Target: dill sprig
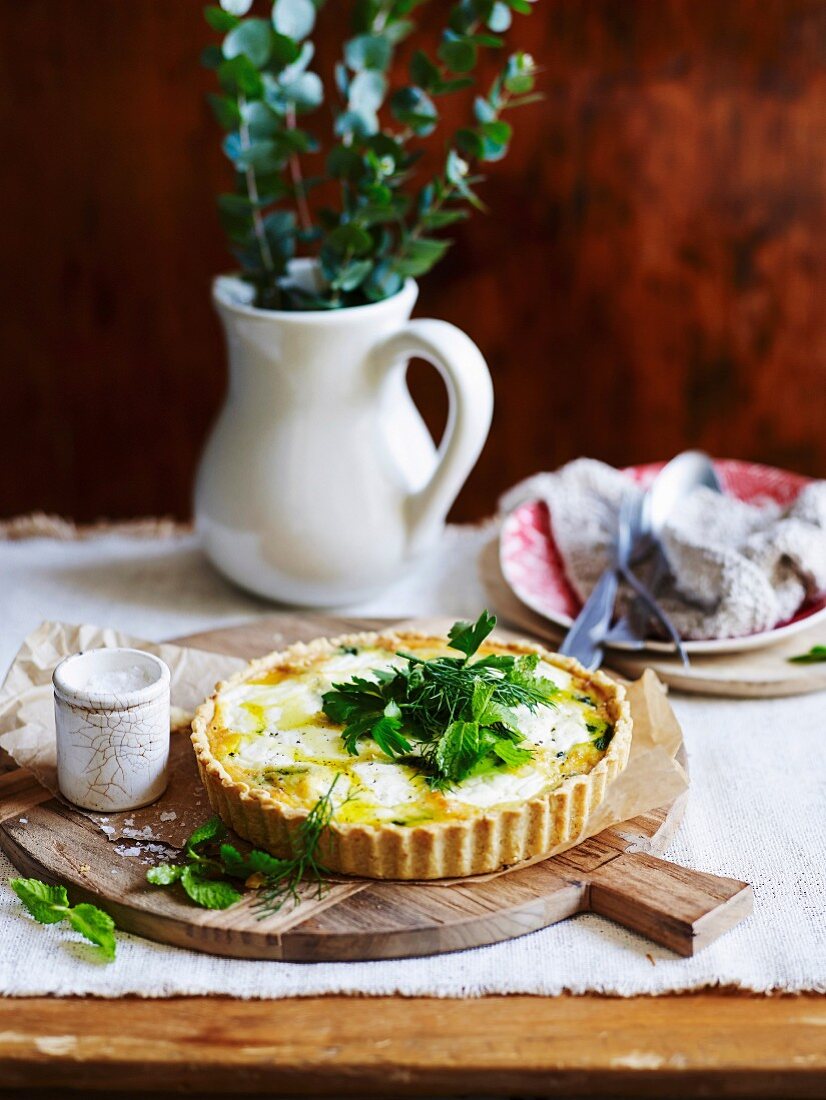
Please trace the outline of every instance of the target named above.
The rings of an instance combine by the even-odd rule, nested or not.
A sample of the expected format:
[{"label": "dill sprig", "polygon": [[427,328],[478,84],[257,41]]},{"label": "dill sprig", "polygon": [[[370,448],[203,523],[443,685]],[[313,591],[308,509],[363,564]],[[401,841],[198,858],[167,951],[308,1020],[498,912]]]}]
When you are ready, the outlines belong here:
[{"label": "dill sprig", "polygon": [[516,766],[531,759],[531,752],[518,744],[523,740],[515,710],[522,705],[533,711],[540,705],[552,705],[558,689],[554,682],[536,674],[538,655],[494,654],[471,660],[495,626],[496,618],[485,610],[475,623],[456,622],[448,633],[448,645],[464,655],[425,659],[406,652],[397,653],[406,663],[398,668],[373,670],[371,678],[357,676],[345,683],[337,683],[323,697],[324,714],[344,727],[342,735],[347,751],[356,756],[361,738],[369,735],[390,758],[401,758],[425,773],[432,787],[445,787],[473,775]]},{"label": "dill sprig", "polygon": [[296,906],[301,900],[298,886],[307,879],[316,885],[316,896],[320,898],[325,888],[324,876],[330,873],[317,859],[319,843],[324,832],[330,824],[335,810],[331,795],[341,774],[337,774],[326,793],[319,798],[298,828],[295,845],[296,853],[293,857],[280,860],[281,867],[267,875],[253,904],[260,920],[278,911],[290,898]]}]

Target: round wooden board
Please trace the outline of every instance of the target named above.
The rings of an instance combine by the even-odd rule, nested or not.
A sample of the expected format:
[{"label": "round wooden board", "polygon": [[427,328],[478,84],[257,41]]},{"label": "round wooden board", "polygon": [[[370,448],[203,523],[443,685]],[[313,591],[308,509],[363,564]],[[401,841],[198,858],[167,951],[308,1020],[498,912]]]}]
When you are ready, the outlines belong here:
[{"label": "round wooden board", "polygon": [[[73,896],[98,903],[110,912],[119,928],[165,943],[230,957],[313,961],[394,958],[452,951],[496,942],[528,933],[580,912],[599,912],[687,956],[751,911],[751,890],[745,883],[680,868],[651,856],[665,849],[681,819],[686,798],[608,830],[561,855],[494,879],[445,886],[337,879],[319,898],[308,887],[299,905],[259,920],[247,898],[226,912],[195,909],[178,890],[158,890],[147,885],[141,860],[124,857],[89,818],[54,798],[23,771],[0,777],[0,845],[22,874],[67,884]],[[382,625],[373,622],[283,615],[185,640],[190,646],[252,657],[287,642]]]},{"label": "round wooden board", "polygon": [[[826,643],[826,627],[822,625],[795,634],[769,647],[735,653],[706,656],[692,656],[690,666],[686,669],[678,659],[651,652],[634,653],[608,648],[605,653],[605,666],[630,679],[638,678],[646,668],[652,669],[664,683],[675,689],[690,693],[743,698],[762,698],[805,694],[826,689],[826,664],[791,664],[788,658],[809,650],[812,646]],[[492,609],[498,613],[502,621],[544,641],[552,647],[560,642],[565,633],[561,628],[524,605],[507,585],[499,566],[498,541],[494,540],[482,550],[481,573]]]}]

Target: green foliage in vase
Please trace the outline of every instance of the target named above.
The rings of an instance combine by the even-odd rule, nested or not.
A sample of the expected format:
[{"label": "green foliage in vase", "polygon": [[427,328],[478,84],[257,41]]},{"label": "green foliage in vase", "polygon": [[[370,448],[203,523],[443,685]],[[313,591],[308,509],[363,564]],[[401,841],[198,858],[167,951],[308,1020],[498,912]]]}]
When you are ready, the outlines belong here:
[{"label": "green foliage in vase", "polygon": [[[270,309],[333,309],[382,300],[399,291],[406,277],[424,275],[443,257],[450,244],[439,232],[468,216],[471,208],[484,209],[476,191],[479,165],[504,158],[512,133],[504,113],[540,98],[533,92],[537,67],[524,51],[507,55],[490,87],[476,96],[468,123],[445,135],[439,134],[440,100],[475,86],[474,71],[484,51],[501,51],[514,14],[529,14],[533,0],[461,0],[445,6],[447,19],[435,57],[420,49],[410,52],[405,81],[391,87],[390,70],[398,46],[416,30],[412,14],[429,0],[356,0],[352,14],[352,36],[346,40],[329,90],[313,68],[315,22],[334,12],[322,13],[325,0],[224,0],[205,9],[206,22],[222,39],[204,50],[201,61],[215,72],[221,90],[210,95],[212,109],[225,134],[223,148],[235,171],[235,191],[218,197],[219,215],[244,278],[255,287],[255,304]],[[299,253],[317,258],[320,278],[312,293],[289,280],[288,262]],[[416,178],[415,167],[426,139],[443,143],[440,168],[426,182]],[[333,117],[329,141],[323,147],[305,126],[305,118],[323,107],[328,98]],[[308,193],[320,184],[338,199],[311,212]],[[306,174],[308,159],[322,165],[317,175]]]}]

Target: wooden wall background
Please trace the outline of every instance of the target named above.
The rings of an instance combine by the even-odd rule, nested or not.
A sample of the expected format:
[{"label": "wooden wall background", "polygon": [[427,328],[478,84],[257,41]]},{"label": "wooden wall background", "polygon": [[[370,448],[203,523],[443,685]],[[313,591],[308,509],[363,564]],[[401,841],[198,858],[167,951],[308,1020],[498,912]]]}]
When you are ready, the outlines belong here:
[{"label": "wooden wall background", "polygon": [[[490,361],[497,390],[497,416],[488,446],[454,513],[464,519],[490,511],[499,492],[519,477],[586,452],[617,464],[664,457],[689,444],[826,476],[826,10],[823,0],[541,0],[515,35],[544,65],[546,102],[521,113],[511,158],[492,169],[485,195],[493,213],[462,226],[450,256],[424,284],[419,312],[449,319],[471,333]],[[212,204],[228,173],[202,95],[212,81],[196,62],[208,34],[197,0],[1,0],[3,276],[0,515],[41,508],[81,518],[188,512],[192,470],[225,385],[221,336],[208,299],[209,279],[228,264]],[[437,385],[416,385],[436,421],[442,404]],[[344,19],[345,0],[331,0],[324,24]]]}]

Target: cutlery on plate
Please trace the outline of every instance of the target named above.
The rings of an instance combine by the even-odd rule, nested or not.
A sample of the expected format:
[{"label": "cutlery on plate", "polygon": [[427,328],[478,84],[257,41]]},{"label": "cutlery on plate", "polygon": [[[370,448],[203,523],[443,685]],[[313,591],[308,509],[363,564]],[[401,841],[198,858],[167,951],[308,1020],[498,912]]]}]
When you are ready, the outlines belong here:
[{"label": "cutlery on plate", "polygon": [[[602,660],[604,643],[622,643],[641,650],[646,644],[646,626],[651,616],[657,620],[671,639],[676,653],[686,667],[689,663],[688,656],[672,623],[655,599],[656,590],[668,572],[668,564],[661,543],[661,535],[668,518],[691,492],[702,486],[721,492],[722,487],[709,457],[700,451],[688,451],[677,456],[661,470],[645,493],[635,499],[631,493],[624,497],[620,509],[614,565],[603,573],[565,637],[559,652],[577,658],[588,668],[596,667]],[[612,628],[611,623],[620,575],[636,593],[632,605]],[[632,564],[654,552],[655,556],[651,582],[647,587],[633,573]]]}]

